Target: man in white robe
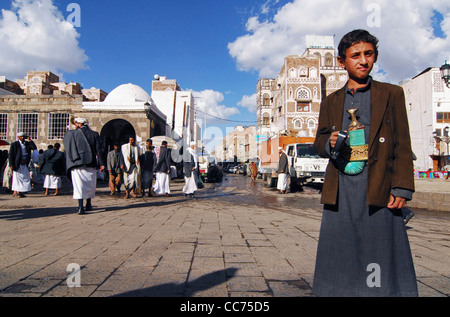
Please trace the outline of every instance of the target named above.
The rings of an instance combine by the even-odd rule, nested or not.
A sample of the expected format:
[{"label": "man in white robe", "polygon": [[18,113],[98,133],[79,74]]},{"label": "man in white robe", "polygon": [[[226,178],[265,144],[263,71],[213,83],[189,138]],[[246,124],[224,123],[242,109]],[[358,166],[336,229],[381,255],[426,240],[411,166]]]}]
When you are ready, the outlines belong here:
[{"label": "man in white robe", "polygon": [[185,154],[184,152],[183,158],[185,185],[182,190],[186,197],[194,198],[194,194],[197,190],[198,170],[197,166],[198,164],[198,156],[195,150],[196,143],[191,141],[189,149],[188,147]]},{"label": "man in white robe", "polygon": [[140,149],[135,143],[134,137],[129,137],[129,143],[123,144],[121,150],[123,157],[123,161],[124,165],[120,166],[122,167],[124,178],[124,183],[126,191],[125,199],[128,199],[130,194],[133,197],[137,197],[137,194],[140,194],[141,188],[141,176],[140,153]]},{"label": "man in white robe", "polygon": [[[104,170],[105,166],[104,149],[103,143],[100,138],[99,134],[89,128],[87,119],[83,118],[75,118],[74,123],[76,129],[67,131],[63,141],[66,153],[67,172],[71,174],[73,189],[73,199],[78,200],[78,214],[83,215],[87,211],[92,210],[91,199],[95,197],[97,174],[97,159],[100,166],[100,173]],[[83,206],[83,199],[86,199],[86,207]]]},{"label": "man in white robe", "polygon": [[156,180],[154,186],[154,190],[155,194],[162,195],[170,196],[170,157],[171,153],[167,146],[167,141],[163,141],[161,146],[157,164],[155,169],[156,175]]},{"label": "man in white robe", "polygon": [[31,152],[36,149],[36,144],[23,132],[17,133],[18,141],[12,143],[10,147],[9,156],[9,165],[12,172],[12,185],[13,197],[25,197],[25,192],[31,191],[31,181],[30,172],[28,168],[31,158]]},{"label": "man in white robe", "polygon": [[286,192],[287,184],[287,180],[289,169],[288,161],[286,153],[284,152],[282,147],[279,147],[279,151],[280,157],[278,165],[278,173],[277,190],[278,188],[280,194],[285,194]]},{"label": "man in white robe", "polygon": [[44,152],[39,162],[37,170],[38,174],[46,176],[44,178],[43,186],[46,190],[45,193],[46,197],[49,193],[49,189],[55,189],[55,196],[59,194],[59,188],[61,188],[61,176],[65,174],[65,158],[64,153],[60,151],[60,144],[56,142],[53,147]]}]

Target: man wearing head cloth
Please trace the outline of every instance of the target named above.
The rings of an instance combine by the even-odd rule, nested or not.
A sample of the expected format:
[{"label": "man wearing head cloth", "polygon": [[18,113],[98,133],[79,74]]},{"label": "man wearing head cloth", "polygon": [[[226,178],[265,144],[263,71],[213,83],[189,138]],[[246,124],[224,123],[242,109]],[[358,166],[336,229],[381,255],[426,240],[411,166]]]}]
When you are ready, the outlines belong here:
[{"label": "man wearing head cloth", "polygon": [[17,133],[18,141],[11,143],[9,152],[8,156],[10,169],[12,170],[12,185],[13,197],[25,197],[25,192],[31,191],[31,183],[30,172],[28,168],[31,158],[31,152],[37,148],[34,142],[23,132]]},{"label": "man wearing head cloth", "polygon": [[163,141],[160,148],[160,152],[157,164],[155,168],[156,176],[156,180],[154,186],[154,192],[159,195],[170,196],[170,163],[171,153],[169,148],[168,150],[168,145],[167,141]]},{"label": "man wearing head cloth", "polygon": [[279,147],[279,152],[280,156],[278,166],[278,175],[277,190],[278,188],[280,194],[285,194],[286,192],[287,184],[287,180],[289,169],[288,161],[286,153],[284,152],[282,147]]},{"label": "man wearing head cloth", "polygon": [[189,147],[183,154],[183,163],[184,171],[185,185],[182,190],[186,197],[190,198],[194,198],[194,193],[198,189],[197,185],[198,177],[198,156],[195,150],[196,146],[196,142],[191,142]]},{"label": "man wearing head cloth", "polygon": [[[98,133],[89,128],[87,119],[83,118],[77,118],[74,120],[75,130],[68,130],[63,141],[66,152],[67,171],[71,176],[73,187],[73,199],[78,199],[78,214],[84,214],[92,209],[91,199],[95,197],[97,174],[97,159],[100,166],[101,173],[105,167],[105,163],[104,145]],[[86,198],[86,205],[84,208],[83,201]]]}]

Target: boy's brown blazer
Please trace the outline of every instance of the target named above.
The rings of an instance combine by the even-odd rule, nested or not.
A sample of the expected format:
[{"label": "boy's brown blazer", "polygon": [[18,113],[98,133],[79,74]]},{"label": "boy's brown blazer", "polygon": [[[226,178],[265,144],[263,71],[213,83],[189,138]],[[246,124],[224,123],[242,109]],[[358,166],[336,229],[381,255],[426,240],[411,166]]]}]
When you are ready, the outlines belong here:
[{"label": "boy's brown blazer", "polygon": [[[411,145],[408,120],[406,112],[404,93],[402,87],[372,80],[371,85],[371,119],[369,137],[368,177],[367,184],[367,205],[386,207],[389,201],[391,189],[396,188],[406,189],[414,192],[413,157]],[[322,101],[319,119],[319,124],[315,142],[315,146],[320,156],[327,157],[325,145],[333,131],[348,130],[348,127],[342,127],[343,114],[346,86],[331,94]],[[325,181],[322,192],[321,203],[333,205],[337,204],[338,188],[338,171],[331,159],[327,168]]]}]

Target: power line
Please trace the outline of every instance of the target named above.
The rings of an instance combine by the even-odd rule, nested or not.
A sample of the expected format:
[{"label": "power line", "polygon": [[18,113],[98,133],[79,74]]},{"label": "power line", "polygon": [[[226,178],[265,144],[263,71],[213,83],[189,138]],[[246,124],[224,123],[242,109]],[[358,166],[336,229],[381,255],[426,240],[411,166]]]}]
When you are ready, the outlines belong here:
[{"label": "power line", "polygon": [[220,120],[229,122],[233,122],[248,123],[257,123],[257,121],[250,121],[234,120],[226,119],[215,116],[202,111],[197,109],[194,110],[201,113],[202,113],[210,117]]}]

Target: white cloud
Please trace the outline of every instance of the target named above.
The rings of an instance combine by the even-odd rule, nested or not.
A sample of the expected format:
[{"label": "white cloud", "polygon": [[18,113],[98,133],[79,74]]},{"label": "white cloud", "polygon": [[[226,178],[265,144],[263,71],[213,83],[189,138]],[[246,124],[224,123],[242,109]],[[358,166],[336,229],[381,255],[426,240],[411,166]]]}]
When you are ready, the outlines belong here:
[{"label": "white cloud", "polygon": [[246,108],[251,112],[255,112],[256,110],[256,94],[254,94],[250,96],[244,95],[242,99],[238,103],[239,106]]},{"label": "white cloud", "polygon": [[224,95],[220,92],[208,89],[201,91],[195,91],[191,90],[195,99],[196,109],[198,110],[197,115],[197,121],[204,120],[206,112],[206,119],[208,124],[215,123],[224,123],[224,121],[219,119],[226,119],[236,114],[240,113],[237,107],[228,107],[222,104],[224,100]]},{"label": "white cloud", "polygon": [[[276,77],[280,70],[285,56],[293,54],[301,55],[305,49],[305,35],[335,35],[335,47],[344,34],[356,28],[366,29],[379,38],[380,55],[378,65],[373,74],[375,78],[379,78],[396,83],[403,79],[410,78],[430,66],[440,66],[450,55],[449,34],[450,36],[450,2],[446,0],[423,1],[353,0],[336,1],[332,0],[294,0],[281,7],[271,19],[263,20],[258,16],[252,16],[247,20],[246,29],[247,33],[228,44],[229,53],[236,60],[239,71],[257,71],[260,77]],[[432,18],[435,10],[439,11],[443,17],[441,24],[442,38],[433,35]]]},{"label": "white cloud", "polygon": [[27,70],[49,70],[56,73],[63,72],[73,73],[80,69],[85,69],[87,58],[84,51],[79,46],[78,39],[80,35],[72,24],[66,21],[60,11],[53,4],[53,0],[14,0],[12,4],[11,10],[2,9],[0,19],[0,41],[1,45],[0,56],[0,67],[1,75],[5,75],[12,80],[25,77]]}]

